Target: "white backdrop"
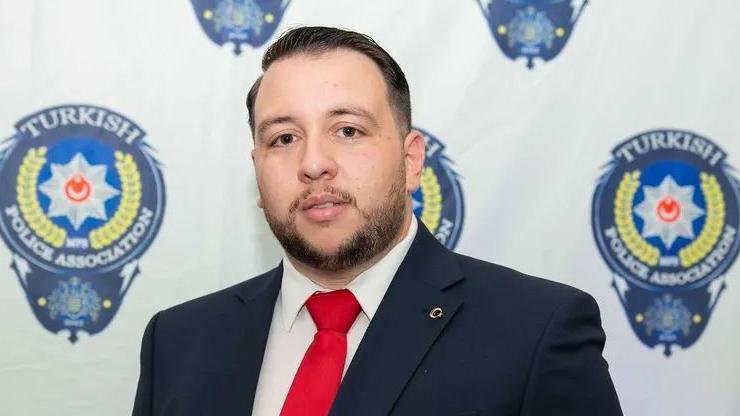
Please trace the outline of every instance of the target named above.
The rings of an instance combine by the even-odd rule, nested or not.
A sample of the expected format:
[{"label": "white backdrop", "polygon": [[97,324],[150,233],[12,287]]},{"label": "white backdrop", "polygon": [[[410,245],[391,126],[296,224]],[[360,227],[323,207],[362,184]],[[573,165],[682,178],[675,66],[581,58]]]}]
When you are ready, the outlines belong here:
[{"label": "white backdrop", "polygon": [[[466,213],[457,251],[581,288],[594,296],[601,307],[607,342],[605,354],[626,415],[740,415],[740,359],[735,351],[740,340],[740,264],[728,269],[726,287],[700,339],[686,350],[675,347],[670,358],[640,343],[611,284],[612,274],[597,249],[591,226],[591,203],[598,178],[615,145],[643,131],[660,128],[685,129],[705,136],[726,150],[728,162],[740,167],[740,107],[738,2],[730,1],[589,1],[564,50],[553,60],[527,69],[523,60],[510,61],[498,46],[475,0],[405,1],[292,0],[276,32],[301,24],[337,26],[367,33],[394,56],[405,71],[411,87],[414,124],[441,140],[460,177]],[[140,270],[112,322],[100,333],[70,344],[65,333],[49,333],[30,311],[29,300],[10,266],[12,253],[5,244],[0,247],[0,415],[129,415],[138,376],[138,351],[144,327],[155,311],[244,280],[275,265],[281,254],[256,206],[256,189],[250,158],[251,142],[244,103],[247,90],[260,72],[259,63],[266,44],[234,55],[232,45],[214,45],[201,28],[190,1],[0,0],[0,138],[13,137],[16,121],[45,108],[72,103],[96,105],[122,113],[142,127],[162,166],[167,202],[162,228],[139,262]]]}]

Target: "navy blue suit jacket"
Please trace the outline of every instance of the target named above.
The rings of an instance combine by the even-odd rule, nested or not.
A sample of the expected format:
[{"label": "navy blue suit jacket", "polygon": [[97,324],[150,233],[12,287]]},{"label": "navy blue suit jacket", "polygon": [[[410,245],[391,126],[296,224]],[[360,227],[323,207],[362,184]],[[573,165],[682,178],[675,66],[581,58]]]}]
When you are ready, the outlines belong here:
[{"label": "navy blue suit jacket", "polygon": [[[453,253],[443,246],[420,223],[417,235],[375,314],[344,377],[330,414],[334,416],[423,415],[613,416],[622,414],[602,351],[605,339],[596,302],[586,293],[564,285],[524,275],[507,268]],[[134,416],[217,415],[250,415],[274,306],[281,284],[282,266],[229,288],[157,313],[145,330],[141,353],[141,371],[133,412]],[[437,306],[443,309],[442,318],[430,319],[430,311]]]}]

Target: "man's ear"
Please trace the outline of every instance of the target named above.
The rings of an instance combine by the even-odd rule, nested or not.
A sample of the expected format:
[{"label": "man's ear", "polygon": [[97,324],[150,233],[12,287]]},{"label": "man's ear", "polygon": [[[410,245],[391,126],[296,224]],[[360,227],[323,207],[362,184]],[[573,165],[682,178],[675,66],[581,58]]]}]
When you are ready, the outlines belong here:
[{"label": "man's ear", "polygon": [[426,148],[426,144],[422,133],[412,129],[406,136],[404,140],[404,159],[406,174],[406,184],[407,192],[412,193],[416,191],[420,184],[420,179],[424,166]]},{"label": "man's ear", "polygon": [[[257,200],[256,203],[259,209],[260,208],[264,208],[264,204],[260,195]],[[255,152],[254,148],[251,152],[251,157],[253,164],[253,165],[255,168],[255,175],[256,173],[256,166],[254,166],[255,162]]]}]

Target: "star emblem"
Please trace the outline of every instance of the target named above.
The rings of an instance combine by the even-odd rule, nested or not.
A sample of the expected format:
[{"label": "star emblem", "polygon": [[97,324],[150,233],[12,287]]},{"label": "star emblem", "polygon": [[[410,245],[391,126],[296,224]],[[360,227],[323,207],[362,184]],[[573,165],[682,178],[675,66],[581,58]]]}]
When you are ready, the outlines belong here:
[{"label": "star emblem", "polygon": [[39,190],[51,199],[47,214],[50,217],[67,217],[76,231],[89,218],[106,220],[105,201],[121,193],[106,182],[105,178],[107,171],[107,165],[91,165],[81,153],[77,153],[67,164],[51,164],[52,177],[39,186]]},{"label": "star emblem", "polygon": [[706,212],[693,203],[694,186],[679,186],[671,175],[667,175],[657,187],[644,186],[644,200],[634,208],[634,213],[644,221],[644,226],[641,235],[646,238],[658,236],[665,246],[669,250],[678,237],[690,239],[695,238],[692,222]]}]

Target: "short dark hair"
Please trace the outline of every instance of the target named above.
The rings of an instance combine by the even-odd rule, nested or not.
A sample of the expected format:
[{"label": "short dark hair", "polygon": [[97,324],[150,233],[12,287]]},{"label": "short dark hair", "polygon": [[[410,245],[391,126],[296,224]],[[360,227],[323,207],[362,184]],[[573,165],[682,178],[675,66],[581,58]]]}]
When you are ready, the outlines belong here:
[{"label": "short dark hair", "polygon": [[[411,111],[409,87],[403,71],[393,58],[369,36],[356,32],[330,27],[310,26],[294,28],[284,33],[266,50],[262,62],[262,71],[266,71],[273,63],[281,59],[298,54],[306,54],[317,55],[339,49],[347,49],[359,52],[373,60],[380,70],[386,82],[388,90],[388,98],[394,113],[394,117],[403,134],[409,133],[411,126]],[[254,106],[256,98],[262,79],[262,74],[255,82],[248,93],[246,102],[248,111],[249,123],[253,136],[255,131]]]}]

